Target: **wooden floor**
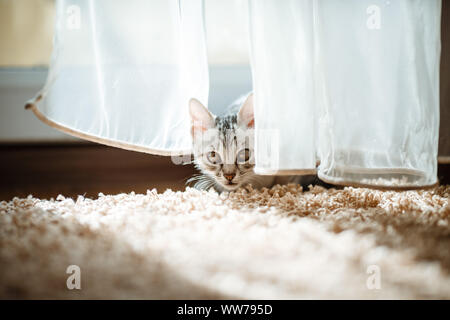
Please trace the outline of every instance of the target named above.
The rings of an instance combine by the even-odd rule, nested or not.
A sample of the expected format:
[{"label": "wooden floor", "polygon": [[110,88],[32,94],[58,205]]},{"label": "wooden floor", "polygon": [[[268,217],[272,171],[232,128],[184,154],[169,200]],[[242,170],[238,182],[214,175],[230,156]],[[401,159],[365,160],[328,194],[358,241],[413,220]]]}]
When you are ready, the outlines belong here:
[{"label": "wooden floor", "polygon": [[[54,198],[59,194],[72,197],[82,195],[95,199],[100,191],[106,194],[114,194],[134,191],[138,193],[144,193],[148,189],[157,188],[159,192],[169,188],[173,190],[184,190],[186,181],[195,171],[192,165],[175,165],[169,157],[154,156],[90,143],[76,144],[36,145],[0,145],[0,168],[1,172],[0,185],[0,200],[9,200],[16,196],[25,197],[30,194],[40,198]],[[439,178],[441,183],[450,184],[450,165],[439,167]]]},{"label": "wooden floor", "polygon": [[141,193],[148,189],[157,188],[159,192],[169,188],[176,190],[184,189],[186,181],[195,171],[192,165],[174,165],[169,157],[156,156],[93,144],[82,144],[26,145],[0,145],[0,167],[2,172],[0,186],[0,200],[8,200],[15,196],[24,197],[30,194],[37,197],[44,198],[55,197],[59,194],[72,197],[83,195],[95,198],[100,191],[106,194],[112,194],[135,191]]}]

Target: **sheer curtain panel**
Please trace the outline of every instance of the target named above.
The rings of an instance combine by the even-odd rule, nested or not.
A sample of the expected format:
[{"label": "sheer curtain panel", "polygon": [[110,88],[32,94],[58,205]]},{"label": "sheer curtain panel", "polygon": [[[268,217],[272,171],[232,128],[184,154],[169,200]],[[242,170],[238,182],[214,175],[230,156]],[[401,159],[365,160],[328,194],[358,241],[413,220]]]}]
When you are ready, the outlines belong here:
[{"label": "sheer curtain panel", "polygon": [[194,96],[207,106],[208,90],[208,73],[203,15],[203,2],[199,0],[181,0],[177,1],[157,0],[58,0],[53,54],[46,86],[28,105],[39,118],[52,126],[78,137],[110,145],[139,151],[165,155],[180,153],[190,153],[191,143],[189,132],[190,121],[188,113],[188,100]]},{"label": "sheer curtain panel", "polygon": [[255,96],[256,132],[256,171],[265,174],[302,174],[311,170],[318,160],[317,172],[320,178],[331,183],[349,185],[363,185],[385,187],[416,187],[434,185],[437,181],[437,156],[439,125],[440,0],[394,0],[390,1],[360,0],[337,1],[333,0],[250,0],[249,7],[252,66]]}]

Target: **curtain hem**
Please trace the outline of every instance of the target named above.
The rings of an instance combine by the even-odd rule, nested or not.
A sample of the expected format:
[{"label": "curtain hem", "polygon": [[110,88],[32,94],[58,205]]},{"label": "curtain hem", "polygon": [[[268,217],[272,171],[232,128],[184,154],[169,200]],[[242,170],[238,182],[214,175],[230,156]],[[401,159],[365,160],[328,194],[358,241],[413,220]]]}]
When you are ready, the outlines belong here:
[{"label": "curtain hem", "polygon": [[127,150],[163,156],[177,156],[193,154],[191,150],[172,151],[166,150],[155,149],[147,148],[142,146],[130,144],[124,142],[111,140],[96,136],[87,134],[65,126],[54,121],[45,116],[39,109],[36,104],[42,97],[42,95],[38,95],[38,97],[32,101],[26,103],[25,109],[31,110],[38,119],[47,125],[58,130],[75,137],[97,143],[119,148]]},{"label": "curtain hem", "polygon": [[369,184],[356,182],[349,180],[344,180],[344,179],[337,181],[327,176],[322,175],[319,171],[318,178],[323,181],[329,184],[350,187],[367,188],[383,190],[405,191],[406,190],[429,189],[433,188],[439,185],[439,183],[437,180],[435,183],[424,185],[385,185]]},{"label": "curtain hem", "polygon": [[[326,175],[321,174],[318,170],[314,169],[299,169],[277,170],[270,170],[260,169],[254,168],[255,174],[272,176],[307,175],[313,175],[317,174],[320,179],[325,182],[331,184],[340,186],[359,187],[376,189],[385,190],[397,190],[401,191],[403,190],[426,189],[435,187],[439,185],[438,181],[431,184],[417,185],[392,185],[372,184],[343,179],[337,180],[330,177]],[[383,171],[379,170],[373,171],[373,169],[361,170],[367,173],[390,173],[411,174],[420,175],[419,171],[399,168],[389,168]]]}]

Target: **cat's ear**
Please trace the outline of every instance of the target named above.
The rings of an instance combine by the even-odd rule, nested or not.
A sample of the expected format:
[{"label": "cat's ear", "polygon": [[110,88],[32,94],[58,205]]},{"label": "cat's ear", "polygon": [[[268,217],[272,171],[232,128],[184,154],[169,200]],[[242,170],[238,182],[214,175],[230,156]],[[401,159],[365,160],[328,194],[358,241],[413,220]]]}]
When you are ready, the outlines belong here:
[{"label": "cat's ear", "polygon": [[203,104],[196,99],[192,98],[189,103],[189,111],[192,123],[192,135],[196,131],[205,131],[214,126],[214,117]]},{"label": "cat's ear", "polygon": [[251,93],[241,107],[239,112],[238,115],[238,123],[249,128],[253,128],[254,126],[254,119],[253,98],[253,93]]}]

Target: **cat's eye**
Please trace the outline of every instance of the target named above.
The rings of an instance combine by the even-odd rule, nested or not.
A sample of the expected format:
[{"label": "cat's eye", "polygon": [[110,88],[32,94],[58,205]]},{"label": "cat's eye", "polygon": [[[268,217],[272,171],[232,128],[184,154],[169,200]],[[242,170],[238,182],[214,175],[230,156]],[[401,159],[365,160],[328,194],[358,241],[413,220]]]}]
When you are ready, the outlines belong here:
[{"label": "cat's eye", "polygon": [[220,155],[216,152],[215,151],[211,151],[207,153],[207,159],[210,163],[215,164],[220,164],[222,160],[221,159]]},{"label": "cat's eye", "polygon": [[251,154],[251,153],[250,149],[246,148],[239,151],[237,155],[237,162],[240,163],[245,163],[249,161]]}]

